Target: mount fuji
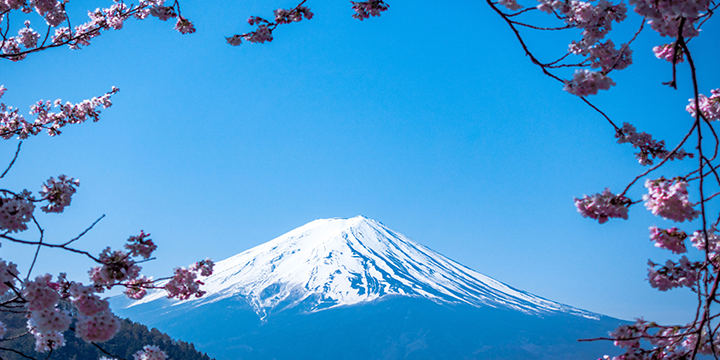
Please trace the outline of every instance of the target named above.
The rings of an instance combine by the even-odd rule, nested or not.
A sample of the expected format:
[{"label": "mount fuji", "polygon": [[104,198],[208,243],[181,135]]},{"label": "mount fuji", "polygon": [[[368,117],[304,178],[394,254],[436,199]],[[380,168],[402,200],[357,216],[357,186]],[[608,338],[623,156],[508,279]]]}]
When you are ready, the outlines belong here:
[{"label": "mount fuji", "polygon": [[166,299],[163,292],[155,292],[136,302],[116,298],[112,300],[117,313],[166,332],[172,336],[194,342],[198,348],[219,359],[405,359],[565,359],[598,356],[615,351],[609,343],[577,343],[577,339],[603,336],[619,324],[618,320],[545,299],[514,288],[466,267],[366,217],[359,216],[348,219],[318,219],[261,245],[216,263],[214,274],[204,280],[206,295],[201,298],[179,301]]}]

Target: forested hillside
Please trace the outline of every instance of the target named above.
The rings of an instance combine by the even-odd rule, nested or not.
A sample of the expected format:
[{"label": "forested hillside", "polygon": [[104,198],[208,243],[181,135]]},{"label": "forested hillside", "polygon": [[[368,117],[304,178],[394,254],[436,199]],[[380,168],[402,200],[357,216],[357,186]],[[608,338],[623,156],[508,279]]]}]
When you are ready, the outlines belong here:
[{"label": "forested hillside", "polygon": [[[172,339],[167,335],[154,328],[149,330],[146,326],[124,319],[121,323],[121,330],[113,339],[105,343],[99,344],[107,352],[121,358],[130,360],[133,358],[132,354],[141,349],[146,345],[155,345],[162,349],[167,354],[169,359],[176,360],[212,360],[208,355],[197,351],[192,343]],[[30,333],[13,340],[8,340],[26,332],[26,320],[22,314],[16,313],[0,312],[0,321],[6,325],[8,329],[4,340],[0,340],[0,348],[16,350],[37,359],[47,359],[47,353],[39,354],[34,349],[35,339]],[[53,352],[48,359],[79,360],[91,360],[98,359],[103,356],[110,357],[95,346],[76,337],[72,330],[65,333],[67,345]],[[5,350],[0,350],[0,360],[18,360],[27,358],[11,351]]]}]

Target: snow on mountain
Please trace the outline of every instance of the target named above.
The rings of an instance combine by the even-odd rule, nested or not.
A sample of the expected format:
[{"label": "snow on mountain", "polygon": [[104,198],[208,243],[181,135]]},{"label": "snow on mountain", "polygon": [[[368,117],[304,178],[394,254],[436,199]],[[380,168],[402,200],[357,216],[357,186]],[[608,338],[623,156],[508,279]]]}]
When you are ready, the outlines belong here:
[{"label": "snow on mountain", "polygon": [[[388,295],[426,298],[438,303],[463,303],[478,307],[486,306],[513,309],[530,314],[561,312],[596,319],[597,315],[524,292],[470,269],[388,228],[377,221],[361,216],[347,219],[321,219],[313,221],[261,245],[216,263],[214,274],[204,280],[207,293],[204,297],[174,303],[198,306],[233,297],[244,297],[262,319],[271,311],[294,307],[303,304],[309,312],[372,301]],[[132,306],[164,298],[164,292],[155,292]]]}]

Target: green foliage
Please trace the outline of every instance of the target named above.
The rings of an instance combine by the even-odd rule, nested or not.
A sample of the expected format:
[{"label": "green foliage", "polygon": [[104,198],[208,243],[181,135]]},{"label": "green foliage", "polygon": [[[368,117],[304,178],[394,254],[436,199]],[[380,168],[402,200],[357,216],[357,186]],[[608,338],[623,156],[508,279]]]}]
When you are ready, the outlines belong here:
[{"label": "green foliage", "polygon": [[[171,360],[215,360],[204,353],[198,352],[192,343],[172,339],[167,335],[154,328],[149,329],[144,325],[125,319],[121,321],[121,330],[112,340],[98,345],[109,353],[121,358],[131,360],[134,353],[146,345],[156,345],[164,351]],[[0,321],[6,325],[8,330],[5,336],[6,340],[0,340],[0,348],[13,349],[35,359],[47,359],[47,353],[37,353],[34,349],[34,339],[32,335],[28,334],[12,340],[8,340],[26,332],[26,320],[24,316],[25,312],[14,313],[10,312],[0,312]],[[73,331],[66,331],[65,335],[66,345],[52,353],[48,359],[81,360],[95,360],[103,356],[110,357],[105,354],[92,343],[88,343],[76,337]],[[19,360],[28,358],[13,352],[0,349],[0,360]]]}]

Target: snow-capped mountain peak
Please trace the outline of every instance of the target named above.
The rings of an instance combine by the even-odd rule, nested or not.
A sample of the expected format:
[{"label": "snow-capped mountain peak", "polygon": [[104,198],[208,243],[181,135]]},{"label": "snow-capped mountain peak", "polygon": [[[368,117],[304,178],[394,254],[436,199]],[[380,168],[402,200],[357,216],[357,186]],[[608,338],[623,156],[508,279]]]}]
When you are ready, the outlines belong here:
[{"label": "snow-capped mountain peak", "polygon": [[[503,307],[536,314],[559,312],[571,313],[595,319],[596,314],[583,311],[518,290],[463,266],[369,218],[358,216],[347,219],[319,219],[302,226],[261,245],[216,263],[214,274],[204,280],[206,295],[202,298],[184,301],[201,305],[232,297],[243,297],[251,304],[260,317],[265,317],[269,312],[302,305],[309,311],[313,311],[371,301],[390,295],[423,297],[439,303],[463,303],[475,306]],[[146,303],[163,297],[164,293],[156,292],[135,304]]]}]

